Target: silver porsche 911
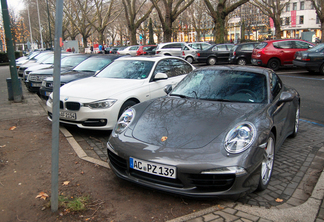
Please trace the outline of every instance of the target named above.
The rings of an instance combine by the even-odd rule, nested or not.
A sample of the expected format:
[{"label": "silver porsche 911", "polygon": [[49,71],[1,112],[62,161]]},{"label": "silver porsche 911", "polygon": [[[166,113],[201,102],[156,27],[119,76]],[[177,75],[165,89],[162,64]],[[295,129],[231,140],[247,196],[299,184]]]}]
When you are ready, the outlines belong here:
[{"label": "silver porsche 911", "polygon": [[225,195],[240,195],[258,190],[264,190],[269,183],[274,165],[275,154],[288,136],[295,137],[298,131],[300,107],[300,97],[297,91],[283,84],[281,80],[275,72],[269,69],[254,67],[230,66],[219,66],[198,69],[189,74],[171,91],[171,87],[166,88],[167,96],[145,102],[132,107],[123,113],[113,131],[107,144],[110,166],[118,177],[152,188],[181,195],[195,197],[207,197]]}]

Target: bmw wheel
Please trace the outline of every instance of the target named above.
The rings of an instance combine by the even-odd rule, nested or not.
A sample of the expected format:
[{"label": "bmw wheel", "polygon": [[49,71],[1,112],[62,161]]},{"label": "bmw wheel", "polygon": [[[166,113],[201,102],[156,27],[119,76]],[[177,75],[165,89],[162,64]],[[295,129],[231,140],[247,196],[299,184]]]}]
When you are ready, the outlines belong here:
[{"label": "bmw wheel", "polygon": [[270,68],[275,71],[279,69],[280,65],[280,60],[276,59],[277,58],[274,58],[270,59],[267,66],[269,67],[267,68]]},{"label": "bmw wheel", "polygon": [[136,104],[137,104],[137,102],[130,100],[129,100],[125,102],[122,106],[120,110],[118,116],[118,120],[120,116],[129,108]]},{"label": "bmw wheel", "polygon": [[275,150],[275,138],[273,133],[270,133],[270,135],[267,142],[267,145],[264,151],[263,158],[261,165],[261,173],[259,183],[257,190],[262,191],[266,189],[270,181],[273,169],[274,164]]},{"label": "bmw wheel", "polygon": [[208,57],[207,64],[210,65],[215,65],[217,61],[215,57],[210,57],[209,59]]},{"label": "bmw wheel", "polygon": [[246,65],[246,60],[244,58],[240,58],[238,61],[238,65],[242,65],[242,66]]}]

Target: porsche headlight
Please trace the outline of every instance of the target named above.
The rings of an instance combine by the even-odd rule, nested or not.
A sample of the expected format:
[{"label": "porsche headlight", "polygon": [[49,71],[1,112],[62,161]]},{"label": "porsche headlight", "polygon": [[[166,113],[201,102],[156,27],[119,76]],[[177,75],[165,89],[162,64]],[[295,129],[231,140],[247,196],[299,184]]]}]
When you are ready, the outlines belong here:
[{"label": "porsche headlight", "polygon": [[118,134],[122,133],[129,125],[133,120],[135,116],[135,110],[132,108],[130,108],[124,112],[119,119],[114,129],[114,132]]},{"label": "porsche headlight", "polygon": [[237,125],[231,130],[228,133],[225,139],[225,141],[224,145],[227,152],[232,153],[240,153],[244,151],[250,147],[254,141],[256,136],[256,129],[255,127],[252,123],[246,122]]},{"label": "porsche headlight", "polygon": [[105,99],[107,100],[102,100],[90,103],[84,103],[83,105],[84,107],[88,107],[92,109],[103,109],[111,107],[117,100],[111,99]]}]

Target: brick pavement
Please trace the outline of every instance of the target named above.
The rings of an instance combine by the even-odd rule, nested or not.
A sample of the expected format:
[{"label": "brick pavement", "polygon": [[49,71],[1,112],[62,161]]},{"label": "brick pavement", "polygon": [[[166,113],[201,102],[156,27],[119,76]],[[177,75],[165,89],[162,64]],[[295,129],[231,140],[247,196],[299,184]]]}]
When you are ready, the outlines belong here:
[{"label": "brick pavement", "polygon": [[[324,163],[324,134],[323,127],[306,121],[301,121],[299,135],[294,139],[288,139],[276,155],[275,165],[272,179],[267,190],[262,192],[249,194],[235,202],[228,200],[224,200],[219,205],[172,220],[170,222],[187,221],[193,222],[208,221],[315,221],[319,222],[324,220],[324,206],[323,202],[324,188],[324,177],[322,174]],[[46,113],[44,109],[45,102],[38,98],[36,94],[29,93],[24,85],[22,85],[24,98],[22,103],[16,103],[8,101],[7,87],[5,79],[10,77],[8,65],[5,67],[0,67],[0,120],[11,119],[17,119],[32,116],[41,116],[46,119]],[[67,139],[73,138],[77,145],[82,148],[85,156],[88,156],[88,161],[96,160],[105,164],[107,159],[106,146],[109,132],[97,131],[88,131],[72,128],[68,128],[72,135],[67,136]],[[276,201],[277,198],[282,199],[281,203]]]}]

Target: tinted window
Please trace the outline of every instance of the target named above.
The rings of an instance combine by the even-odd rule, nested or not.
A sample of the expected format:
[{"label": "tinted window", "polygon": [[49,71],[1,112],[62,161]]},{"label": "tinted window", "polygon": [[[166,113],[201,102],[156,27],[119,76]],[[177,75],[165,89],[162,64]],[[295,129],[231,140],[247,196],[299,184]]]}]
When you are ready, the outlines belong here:
[{"label": "tinted window", "polygon": [[174,48],[181,48],[182,46],[182,44],[180,43],[175,43],[173,44],[168,44],[162,47],[164,49],[171,48],[169,49]]},{"label": "tinted window", "polygon": [[233,70],[203,70],[195,70],[185,77],[175,88],[170,95],[182,95],[188,97],[205,100],[226,101],[236,102],[259,103],[265,102],[267,98],[267,94],[266,79],[265,75],[249,72]]},{"label": "tinted window", "polygon": [[308,42],[299,41],[295,41],[295,48],[306,49],[310,48],[311,44],[307,43]]},{"label": "tinted window", "polygon": [[242,45],[241,50],[244,51],[252,51],[254,49],[254,45],[252,44],[244,44],[246,45]]},{"label": "tinted window", "polygon": [[121,61],[116,61],[101,71],[96,77],[103,78],[110,78],[129,79],[144,79],[148,77],[152,69],[154,62],[149,61],[127,60],[119,60]]},{"label": "tinted window", "polygon": [[169,59],[165,59],[160,61],[159,61],[154,72],[154,75],[158,73],[164,73],[168,75],[169,76],[173,75],[171,73],[172,69],[171,68],[170,61]]},{"label": "tinted window", "polygon": [[277,95],[278,95],[282,87],[282,84],[280,79],[275,73],[270,71],[269,75],[270,79],[270,87],[271,93],[274,99]]},{"label": "tinted window", "polygon": [[263,42],[259,44],[254,48],[258,49],[262,49],[267,46],[267,44],[269,43]]},{"label": "tinted window", "polygon": [[173,69],[173,71],[169,77],[181,75],[186,74],[192,71],[192,67],[188,64],[185,62],[181,60],[175,59],[170,59],[170,64]]},{"label": "tinted window", "polygon": [[217,45],[219,46],[215,46],[217,47],[217,51],[227,51],[227,49],[226,45]]},{"label": "tinted window", "polygon": [[293,43],[292,45],[292,41],[282,41],[278,42],[274,42],[273,45],[275,48],[281,49],[285,49],[294,48]]}]

